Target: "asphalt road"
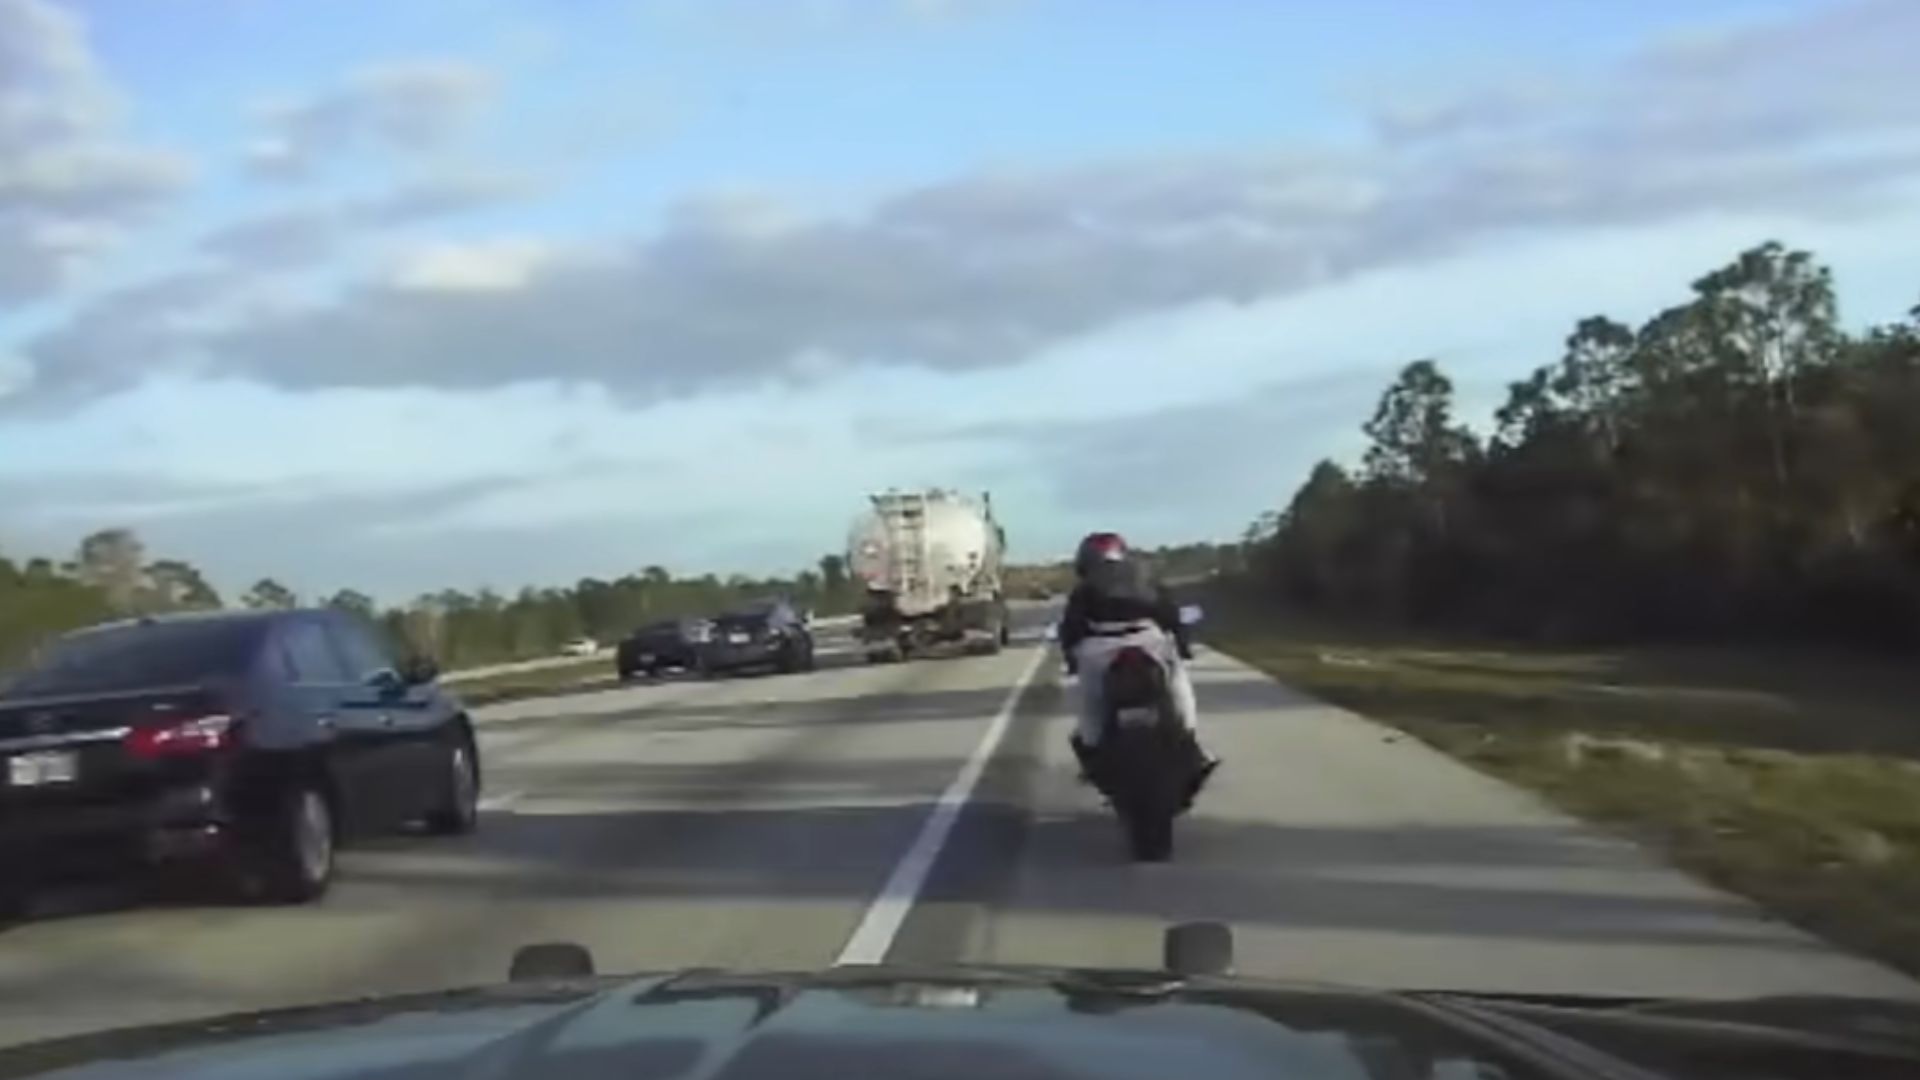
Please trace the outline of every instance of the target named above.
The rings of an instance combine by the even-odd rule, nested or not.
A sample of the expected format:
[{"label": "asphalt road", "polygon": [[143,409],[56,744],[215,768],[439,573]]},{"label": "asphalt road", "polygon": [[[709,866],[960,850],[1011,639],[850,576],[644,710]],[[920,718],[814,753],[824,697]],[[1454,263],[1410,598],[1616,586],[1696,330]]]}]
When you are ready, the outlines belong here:
[{"label": "asphalt road", "polygon": [[1228,760],[1197,812],[1182,821],[1174,863],[1147,867],[1123,861],[1118,830],[1068,766],[1066,694],[1036,635],[1042,612],[1026,609],[1021,643],[1003,654],[869,667],[843,645],[823,644],[823,670],[803,675],[667,683],[492,706],[479,712],[488,791],[481,829],[469,838],[398,837],[344,852],[338,885],[320,904],[263,909],[97,888],[52,896],[37,919],[0,932],[0,1044],[63,1032],[236,1010],[499,980],[516,945],[539,940],[577,940],[610,972],[698,965],[789,968],[868,960],[1154,965],[1167,922],[1212,917],[1235,925],[1243,973],[1380,986],[1716,996],[1801,992],[1920,996],[1920,985],[1830,949],[1664,867],[1625,843],[1576,825],[1525,796],[1352,715],[1301,698],[1215,653],[1197,665],[1208,738]]}]

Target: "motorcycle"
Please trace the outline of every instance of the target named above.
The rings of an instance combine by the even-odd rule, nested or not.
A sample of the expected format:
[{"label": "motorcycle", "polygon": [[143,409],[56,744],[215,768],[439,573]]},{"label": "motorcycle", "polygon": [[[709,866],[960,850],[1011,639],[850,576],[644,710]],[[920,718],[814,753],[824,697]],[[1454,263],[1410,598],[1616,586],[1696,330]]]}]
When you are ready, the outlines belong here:
[{"label": "motorcycle", "polygon": [[[1146,649],[1128,645],[1117,652],[1109,663],[1102,684],[1106,715],[1101,739],[1087,766],[1088,778],[1112,806],[1123,829],[1130,852],[1136,861],[1166,861],[1172,856],[1174,820],[1189,807],[1208,766],[1196,739],[1180,722],[1171,697],[1166,666]],[[1190,626],[1199,623],[1202,613],[1196,605],[1181,609],[1181,622]]]}]

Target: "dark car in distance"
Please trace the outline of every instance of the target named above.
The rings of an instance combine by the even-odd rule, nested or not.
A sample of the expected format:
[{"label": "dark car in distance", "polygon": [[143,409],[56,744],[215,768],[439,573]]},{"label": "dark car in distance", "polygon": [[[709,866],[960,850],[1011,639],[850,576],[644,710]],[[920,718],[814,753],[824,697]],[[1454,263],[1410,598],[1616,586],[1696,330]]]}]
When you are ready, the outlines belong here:
[{"label": "dark car in distance", "polygon": [[711,622],[711,632],[698,650],[701,669],[711,675],[753,668],[769,668],[784,673],[812,670],[815,660],[814,641],[807,621],[795,607],[783,599],[769,599],[718,615]]},{"label": "dark car in distance", "polygon": [[697,670],[700,658],[700,647],[712,630],[708,620],[696,618],[678,618],[658,621],[639,627],[616,647],[616,670],[620,679],[626,680],[641,676],[656,677],[667,669]]},{"label": "dark car in distance", "polygon": [[168,615],[102,625],[60,637],[0,691],[0,904],[20,911],[41,882],[80,871],[123,870],[183,861],[207,864],[248,896],[285,902],[309,901],[329,888],[339,838],[388,831],[419,820],[436,833],[463,833],[475,828],[481,773],[474,736],[461,702],[438,686],[436,668],[422,657],[398,664],[374,629],[349,613],[329,609]]}]

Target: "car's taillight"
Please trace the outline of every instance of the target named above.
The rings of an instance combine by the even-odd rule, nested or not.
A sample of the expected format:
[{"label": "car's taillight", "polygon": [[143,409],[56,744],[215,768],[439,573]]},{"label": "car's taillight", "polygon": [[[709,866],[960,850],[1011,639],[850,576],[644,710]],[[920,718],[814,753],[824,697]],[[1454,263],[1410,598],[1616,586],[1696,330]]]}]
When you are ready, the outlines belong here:
[{"label": "car's taillight", "polygon": [[132,756],[143,758],[156,758],[193,755],[213,752],[230,745],[233,735],[233,720],[223,713],[168,722],[158,726],[134,728],[125,738],[125,747]]}]

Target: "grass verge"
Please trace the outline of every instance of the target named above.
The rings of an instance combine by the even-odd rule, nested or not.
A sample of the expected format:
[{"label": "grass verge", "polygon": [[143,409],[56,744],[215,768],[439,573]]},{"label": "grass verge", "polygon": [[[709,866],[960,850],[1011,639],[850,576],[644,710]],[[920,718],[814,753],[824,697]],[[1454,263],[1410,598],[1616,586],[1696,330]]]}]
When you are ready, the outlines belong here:
[{"label": "grass verge", "polygon": [[1212,604],[1209,642],[1303,691],[1393,725],[1486,772],[1533,789],[1575,814],[1625,831],[1680,866],[1843,946],[1920,975],[1920,673],[1906,666],[1842,656],[1772,650],[1689,649],[1573,652],[1328,625]]},{"label": "grass verge", "polygon": [[527,671],[511,672],[447,682],[447,687],[469,706],[478,706],[512,700],[568,693],[617,685],[612,661],[604,658],[590,658],[571,663]]}]

